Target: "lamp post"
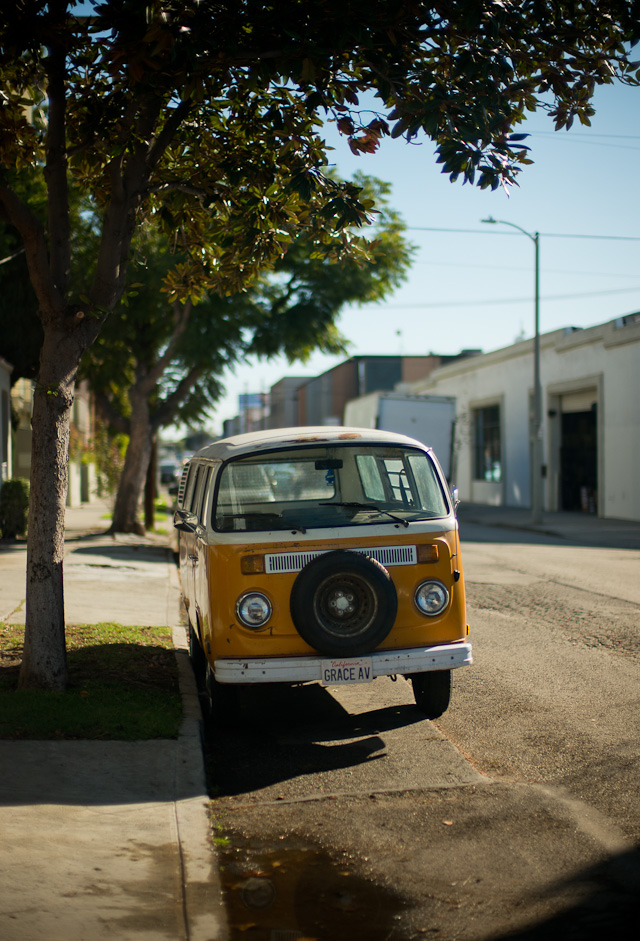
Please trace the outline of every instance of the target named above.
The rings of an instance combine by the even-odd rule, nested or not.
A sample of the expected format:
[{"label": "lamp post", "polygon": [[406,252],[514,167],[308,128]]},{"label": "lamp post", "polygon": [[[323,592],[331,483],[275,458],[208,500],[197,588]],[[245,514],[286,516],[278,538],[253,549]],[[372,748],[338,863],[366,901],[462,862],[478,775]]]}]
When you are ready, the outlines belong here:
[{"label": "lamp post", "polygon": [[533,461],[532,502],[532,524],[538,524],[542,522],[542,396],[540,377],[540,341],[539,318],[539,232],[533,234],[513,223],[489,217],[480,221],[485,223],[506,225],[514,228],[526,236],[534,243],[535,255],[534,300],[534,398],[533,443],[532,453]]}]

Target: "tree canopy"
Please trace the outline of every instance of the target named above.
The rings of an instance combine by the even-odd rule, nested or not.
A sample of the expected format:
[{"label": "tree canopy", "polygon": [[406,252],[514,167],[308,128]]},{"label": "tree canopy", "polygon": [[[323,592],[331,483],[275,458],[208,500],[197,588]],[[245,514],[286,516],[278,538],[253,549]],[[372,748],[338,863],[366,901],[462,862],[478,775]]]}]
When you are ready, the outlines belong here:
[{"label": "tree canopy", "polygon": [[113,429],[130,437],[114,510],[112,531],[136,532],[142,528],[138,513],[153,441],[159,429],[170,424],[199,421],[210,415],[223,389],[226,371],[250,354],[267,357],[284,354],[290,362],[306,360],[316,348],[335,354],[347,349],[336,323],[344,304],[376,302],[389,294],[404,278],[413,252],[403,235],[404,225],[387,203],[389,185],[357,173],[355,181],[365,198],[376,200],[375,237],[368,240],[367,260],[344,253],[338,262],[325,257],[302,230],[272,269],[253,281],[247,289],[230,297],[205,291],[197,303],[191,300],[170,302],[164,279],[177,262],[164,237],[149,227],[137,236],[135,257],[130,263],[135,290],[116,311],[83,361],[82,370],[95,394],[100,413]]},{"label": "tree canopy", "polygon": [[31,285],[21,240],[13,228],[0,224],[0,291],[3,299],[0,308],[0,333],[1,339],[0,354],[14,367],[11,376],[12,384],[20,378],[34,379],[37,373],[39,354],[42,341],[42,329],[37,314],[37,306],[34,293]]},{"label": "tree canopy", "polygon": [[[360,199],[357,185],[333,180],[327,173],[321,122],[333,119],[356,153],[374,151],[383,136],[411,138],[423,133],[433,139],[444,173],[485,188],[511,184],[528,158],[518,127],[529,110],[546,108],[558,129],[590,118],[592,91],[601,83],[639,80],[628,51],[639,35],[638,0],[453,0],[431,3],[408,0],[271,0],[103,0],[76,8],[66,0],[17,0],[4,8],[0,30],[0,212],[20,235],[44,333],[34,402],[31,501],[39,511],[30,515],[26,636],[21,683],[61,687],[66,683],[62,565],[70,409],[80,360],[127,289],[132,238],[142,224],[155,225],[179,246],[184,258],[167,277],[175,297],[183,301],[208,289],[232,295],[281,257],[300,231],[336,257],[359,246],[351,225],[366,224],[371,207]],[[72,254],[78,245],[70,195],[72,180],[102,216],[86,291],[77,295],[71,283]],[[22,182],[36,168],[44,168],[47,201],[43,218]],[[361,96],[373,92],[377,110],[361,110]]]}]

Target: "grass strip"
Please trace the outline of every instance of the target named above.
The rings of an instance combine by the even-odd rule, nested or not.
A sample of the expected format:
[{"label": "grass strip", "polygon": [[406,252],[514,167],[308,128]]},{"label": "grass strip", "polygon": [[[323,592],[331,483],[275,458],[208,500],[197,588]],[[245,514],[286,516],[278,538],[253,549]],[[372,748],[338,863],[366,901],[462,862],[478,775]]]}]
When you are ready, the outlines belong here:
[{"label": "grass strip", "polygon": [[130,626],[108,623],[93,625],[71,625],[66,628],[67,657],[70,679],[68,688],[62,693],[36,689],[18,690],[17,686],[25,627],[0,623],[0,739],[79,739],[140,740],[178,737],[182,715],[177,666],[170,629],[154,627]]}]

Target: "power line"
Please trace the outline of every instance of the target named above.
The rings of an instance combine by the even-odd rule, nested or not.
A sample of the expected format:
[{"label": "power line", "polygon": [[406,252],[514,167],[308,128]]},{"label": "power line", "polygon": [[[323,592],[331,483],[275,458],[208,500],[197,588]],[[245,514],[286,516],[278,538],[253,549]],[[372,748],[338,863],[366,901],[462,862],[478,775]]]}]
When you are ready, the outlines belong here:
[{"label": "power line", "polygon": [[[636,151],[640,150],[639,146],[628,145],[615,143],[608,143],[605,141],[587,140],[585,136],[577,139],[567,135],[562,135],[561,138],[564,142],[576,145],[584,145],[592,147],[615,149],[620,149]],[[531,134],[531,142],[532,150],[535,143],[535,138],[540,135],[536,134]],[[557,132],[548,132],[552,134]],[[542,141],[537,142],[542,143]]]},{"label": "power line", "polygon": [[[524,297],[477,300],[454,301],[433,303],[422,302],[403,304],[384,304],[384,310],[395,309],[427,309],[457,307],[467,307],[488,306],[508,304],[531,303],[531,295]],[[640,289],[636,288],[628,288],[569,294],[547,295],[540,298],[541,302],[576,299],[580,299],[636,292]],[[362,307],[372,308],[375,304],[367,304]]]},{"label": "power line", "polygon": [[[510,237],[520,237],[518,233],[502,231],[451,228],[441,227],[428,227],[406,226],[407,231],[442,232],[464,234],[469,234],[498,235]],[[640,236],[636,237],[608,235],[576,234],[539,232],[539,236],[547,238],[565,238],[607,240],[628,241],[640,241]]]},{"label": "power line", "polygon": [[543,232],[539,233],[541,237],[562,238],[589,239],[615,240],[622,241],[640,241],[640,236],[636,237],[620,236],[595,235],[583,234],[575,234],[547,233]]},{"label": "power line", "polygon": [[[465,271],[470,269],[504,271],[514,272],[519,271],[529,271],[531,266],[522,266],[478,264],[471,264],[467,262],[429,261],[419,259],[413,262],[413,267],[418,266],[440,268],[453,268],[457,269],[464,268]],[[640,273],[635,274],[597,271],[578,271],[574,270],[549,268],[545,266],[544,271],[545,275],[555,274],[587,277],[626,279],[640,280]]]},{"label": "power line", "polygon": [[558,139],[582,138],[584,139],[596,137],[609,139],[632,140],[636,140],[640,141],[640,135],[631,135],[609,134],[590,132],[578,132],[571,130],[566,134],[562,134],[557,131],[533,131],[529,132],[531,137],[538,136],[546,136]]}]

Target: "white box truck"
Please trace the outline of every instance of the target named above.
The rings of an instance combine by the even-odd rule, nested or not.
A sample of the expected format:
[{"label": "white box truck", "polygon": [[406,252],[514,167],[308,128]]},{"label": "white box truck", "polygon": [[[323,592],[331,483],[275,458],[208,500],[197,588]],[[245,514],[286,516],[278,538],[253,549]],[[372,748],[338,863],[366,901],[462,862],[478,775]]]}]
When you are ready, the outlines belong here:
[{"label": "white box truck", "polygon": [[408,435],[433,448],[447,478],[451,483],[453,471],[453,453],[456,412],[456,397],[385,392],[377,392],[349,401],[345,408],[344,425],[379,429]]}]

